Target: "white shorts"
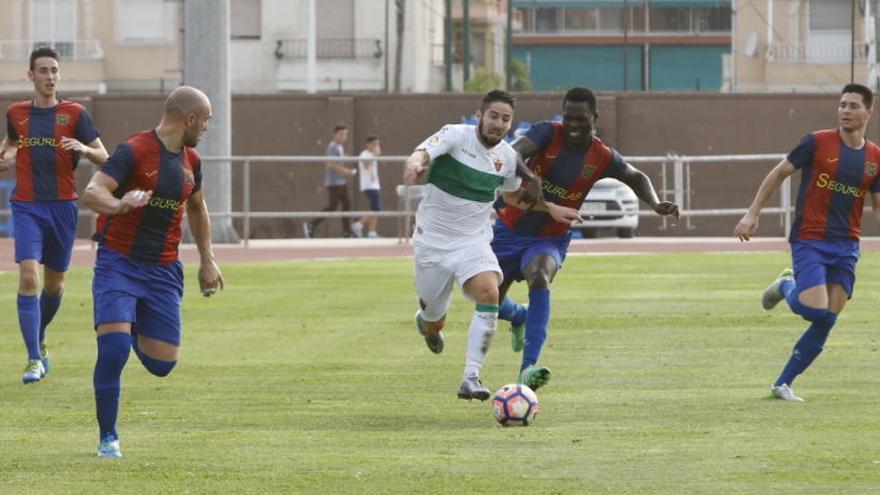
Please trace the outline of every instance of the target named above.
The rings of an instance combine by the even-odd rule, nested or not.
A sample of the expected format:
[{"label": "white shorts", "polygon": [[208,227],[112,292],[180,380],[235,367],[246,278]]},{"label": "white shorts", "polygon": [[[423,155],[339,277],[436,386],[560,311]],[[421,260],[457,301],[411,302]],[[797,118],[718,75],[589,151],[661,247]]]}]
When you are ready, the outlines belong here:
[{"label": "white shorts", "polygon": [[453,284],[456,280],[461,287],[470,279],[480,273],[490,271],[497,272],[499,285],[503,276],[496,257],[489,243],[481,242],[457,247],[453,249],[441,249],[414,242],[414,277],[416,289],[422,311],[422,317],[425,321],[432,322],[442,319],[450,306]]}]

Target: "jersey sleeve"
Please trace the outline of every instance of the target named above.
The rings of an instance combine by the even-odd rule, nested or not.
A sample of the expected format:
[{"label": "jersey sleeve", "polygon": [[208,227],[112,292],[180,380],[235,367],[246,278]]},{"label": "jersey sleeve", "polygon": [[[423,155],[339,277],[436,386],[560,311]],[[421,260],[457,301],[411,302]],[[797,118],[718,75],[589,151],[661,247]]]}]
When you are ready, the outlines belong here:
[{"label": "jersey sleeve", "polygon": [[7,134],[9,141],[16,142],[18,141],[18,135],[13,124],[11,116],[8,111],[6,115],[7,127]]},{"label": "jersey sleeve", "polygon": [[531,127],[524,135],[526,137],[536,145],[539,150],[541,150],[547,147],[551,141],[555,133],[555,127],[552,122],[546,121],[542,121]]},{"label": "jersey sleeve", "polygon": [[807,134],[796,147],[789,152],[786,158],[791,163],[798,169],[801,169],[812,162],[816,148],[816,140],[814,134]]},{"label": "jersey sleeve", "polygon": [[421,150],[427,152],[431,160],[439,156],[448,153],[452,146],[457,134],[455,127],[447,125],[428,138],[415,148],[416,151]]},{"label": "jersey sleeve", "polygon": [[83,107],[80,107],[79,115],[75,132],[75,138],[84,144],[88,144],[92,142],[100,136],[99,132],[94,128],[91,116],[87,110]]},{"label": "jersey sleeve", "polygon": [[99,170],[105,174],[113,178],[120,186],[126,183],[134,168],[134,156],[130,145],[125,143],[118,146],[109,158],[107,162],[103,164]]},{"label": "jersey sleeve", "polygon": [[512,165],[508,168],[509,172],[505,177],[504,182],[497,188],[502,192],[514,192],[520,188],[522,180],[516,173],[517,163],[517,154],[512,148],[508,158],[508,159]]},{"label": "jersey sleeve", "polygon": [[608,166],[605,172],[604,177],[619,177],[625,173],[627,169],[627,165],[623,158],[616,150],[612,150],[612,155]]}]

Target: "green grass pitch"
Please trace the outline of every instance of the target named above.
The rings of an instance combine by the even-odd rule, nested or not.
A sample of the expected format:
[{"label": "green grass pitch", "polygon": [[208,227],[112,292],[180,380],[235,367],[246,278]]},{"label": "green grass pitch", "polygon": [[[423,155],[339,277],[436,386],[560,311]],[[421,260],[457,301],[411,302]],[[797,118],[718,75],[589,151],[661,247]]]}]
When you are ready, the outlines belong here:
[{"label": "green grass pitch", "polygon": [[[445,352],[437,357],[427,350],[411,324],[415,303],[410,260],[358,260],[224,265],[228,288],[211,300],[198,297],[193,266],[188,267],[181,360],[173,375],[161,380],[146,373],[132,353],[124,375],[120,428],[123,459],[96,459],[97,432],[91,383],[95,354],[90,291],[91,269],[71,271],[63,306],[48,335],[54,368],[43,382],[23,387],[19,377],[25,363],[15,310],[16,273],[0,273],[0,311],[3,315],[0,365],[0,493],[488,493],[730,494],[876,493],[880,482],[880,376],[877,310],[880,300],[880,252],[865,252],[860,265],[855,297],[837,323],[824,353],[794,387],[808,401],[798,405],[770,399],[768,390],[806,324],[782,305],[771,313],[760,310],[760,292],[788,261],[787,254],[683,254],[571,257],[554,284],[551,330],[542,361],[554,371],[552,382],[538,393],[542,409],[533,427],[504,429],[495,423],[489,403],[464,402],[455,397],[463,366],[467,324],[473,307],[457,293],[447,323]],[[507,326],[502,322],[482,375],[491,390],[515,379],[520,359],[510,350]],[[522,301],[526,291],[520,284],[512,294]]]}]

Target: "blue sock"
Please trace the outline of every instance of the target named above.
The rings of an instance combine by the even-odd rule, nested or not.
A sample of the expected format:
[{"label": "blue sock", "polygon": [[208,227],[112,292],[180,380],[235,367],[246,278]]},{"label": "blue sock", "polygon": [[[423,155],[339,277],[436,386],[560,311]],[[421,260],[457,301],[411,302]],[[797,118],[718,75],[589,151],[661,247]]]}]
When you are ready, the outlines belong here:
[{"label": "blue sock", "polygon": [[780,291],[783,296],[787,299],[790,293],[796,289],[796,282],[792,279],[786,279],[782,281],[780,287]]},{"label": "blue sock", "polygon": [[39,336],[39,342],[45,342],[45,329],[52,321],[60,306],[62,298],[63,291],[53,295],[43,290],[39,299],[41,321],[40,319]]},{"label": "blue sock", "polygon": [[134,336],[131,343],[133,350],[143,365],[150,373],[160,377],[164,377],[168,375],[176,365],[177,361],[166,361],[153,358],[144,354],[138,345],[136,336]]},{"label": "blue sock", "polygon": [[510,321],[513,326],[518,326],[522,324],[526,316],[527,310],[523,306],[518,304],[507,296],[501,302],[499,309],[499,319]]},{"label": "blue sock", "polygon": [[825,309],[825,317],[814,321],[807,330],[795,344],[792,355],[774,385],[791,384],[798,375],[804,372],[822,351],[830,331],[836,321],[837,315]]},{"label": "blue sock", "polygon": [[118,434],[116,428],[121,388],[121,375],[129,356],[131,343],[131,336],[126,333],[110,333],[97,337],[98,354],[93,379],[95,394],[97,417],[101,440],[111,435],[113,439],[118,439]]},{"label": "blue sock", "polygon": [[20,328],[27,351],[29,360],[37,359],[41,359],[39,341],[40,310],[37,296],[27,296],[19,294],[17,298],[17,305]]},{"label": "blue sock", "polygon": [[546,288],[540,289],[533,289],[529,291],[529,307],[526,319],[526,325],[522,363],[521,370],[533,364],[537,363],[545,340],[547,335],[547,327],[549,323],[550,315],[550,290]]}]

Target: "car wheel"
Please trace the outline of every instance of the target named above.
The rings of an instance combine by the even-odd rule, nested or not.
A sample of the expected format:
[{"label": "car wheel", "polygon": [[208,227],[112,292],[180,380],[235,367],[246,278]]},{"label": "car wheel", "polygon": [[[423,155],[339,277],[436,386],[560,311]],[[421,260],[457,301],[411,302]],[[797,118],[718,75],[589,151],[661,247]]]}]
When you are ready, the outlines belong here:
[{"label": "car wheel", "polygon": [[617,233],[619,238],[633,238],[635,229],[629,228],[618,228]]}]

